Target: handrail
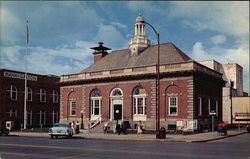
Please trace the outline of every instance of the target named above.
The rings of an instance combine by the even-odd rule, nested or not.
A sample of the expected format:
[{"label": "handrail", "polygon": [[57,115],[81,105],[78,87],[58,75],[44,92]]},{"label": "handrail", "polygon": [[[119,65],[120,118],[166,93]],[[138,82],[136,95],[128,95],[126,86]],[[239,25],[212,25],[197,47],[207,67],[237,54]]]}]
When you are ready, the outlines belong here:
[{"label": "handrail", "polygon": [[102,120],[101,116],[97,118],[97,119],[90,123],[90,129],[91,129],[101,122],[101,118]]}]

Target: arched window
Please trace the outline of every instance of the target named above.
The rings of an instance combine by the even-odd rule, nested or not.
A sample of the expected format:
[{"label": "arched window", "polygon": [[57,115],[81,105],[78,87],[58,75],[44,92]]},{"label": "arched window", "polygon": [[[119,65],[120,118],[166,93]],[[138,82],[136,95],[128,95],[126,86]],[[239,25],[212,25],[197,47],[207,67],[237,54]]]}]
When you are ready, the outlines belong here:
[{"label": "arched window", "polygon": [[179,97],[180,91],[179,87],[173,84],[171,84],[171,85],[167,87],[166,92],[166,105],[167,109],[166,109],[168,117],[169,116],[178,116],[179,114],[178,115],[179,109]]},{"label": "arched window", "polygon": [[40,102],[46,102],[46,91],[44,89],[40,89],[38,93],[38,97]]},{"label": "arched window", "polygon": [[101,93],[99,89],[94,89],[91,93],[91,117],[93,120],[94,116],[99,116],[101,113]]},{"label": "arched window", "polygon": [[111,96],[111,97],[115,97],[122,96],[122,91],[120,89],[116,88],[113,90],[112,89]]},{"label": "arched window", "polygon": [[134,120],[145,120],[146,118],[146,90],[141,86],[139,86],[135,88],[133,92],[133,110]]},{"label": "arched window", "polygon": [[32,101],[32,90],[29,86],[27,89],[27,101]]},{"label": "arched window", "polygon": [[6,91],[7,91],[8,97],[12,100],[17,100],[17,88],[14,86],[12,85],[8,87]]}]

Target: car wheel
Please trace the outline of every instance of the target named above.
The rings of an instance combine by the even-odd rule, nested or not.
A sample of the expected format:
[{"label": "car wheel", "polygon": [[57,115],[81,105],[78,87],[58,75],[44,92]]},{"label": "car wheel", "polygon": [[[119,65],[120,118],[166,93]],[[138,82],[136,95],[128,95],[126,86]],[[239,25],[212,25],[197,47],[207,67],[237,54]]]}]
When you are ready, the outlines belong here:
[{"label": "car wheel", "polygon": [[53,135],[49,136],[52,138],[50,139],[53,139]]},{"label": "car wheel", "polygon": [[5,135],[8,136],[9,134],[9,130],[7,130]]}]

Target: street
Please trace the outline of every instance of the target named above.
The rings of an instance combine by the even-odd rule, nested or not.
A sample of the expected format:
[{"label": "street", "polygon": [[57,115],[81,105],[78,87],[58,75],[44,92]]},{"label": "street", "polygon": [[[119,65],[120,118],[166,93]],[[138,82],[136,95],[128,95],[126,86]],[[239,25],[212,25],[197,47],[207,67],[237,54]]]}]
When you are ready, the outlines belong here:
[{"label": "street", "polygon": [[126,159],[157,159],[170,158],[179,159],[183,158],[188,159],[250,159],[250,133],[223,139],[210,142],[193,143],[177,142],[144,141],[134,141],[112,140],[85,139],[76,137],[71,139],[64,138],[60,139],[41,138],[31,137],[7,136],[0,136],[0,159],[18,159],[22,158],[29,159],[48,159],[52,158],[65,159],[76,159],[80,158],[95,159],[113,159],[117,158]]}]

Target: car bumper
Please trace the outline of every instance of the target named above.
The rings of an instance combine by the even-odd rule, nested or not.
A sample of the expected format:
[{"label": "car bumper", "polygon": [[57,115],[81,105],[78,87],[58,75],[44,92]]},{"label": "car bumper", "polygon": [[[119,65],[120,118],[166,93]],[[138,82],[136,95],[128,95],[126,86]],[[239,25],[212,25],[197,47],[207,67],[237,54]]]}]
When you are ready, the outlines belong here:
[{"label": "car bumper", "polygon": [[58,136],[69,136],[71,134],[67,133],[62,133],[64,132],[60,133],[55,132],[57,133],[55,133],[51,132],[53,133],[49,133],[49,135]]}]

